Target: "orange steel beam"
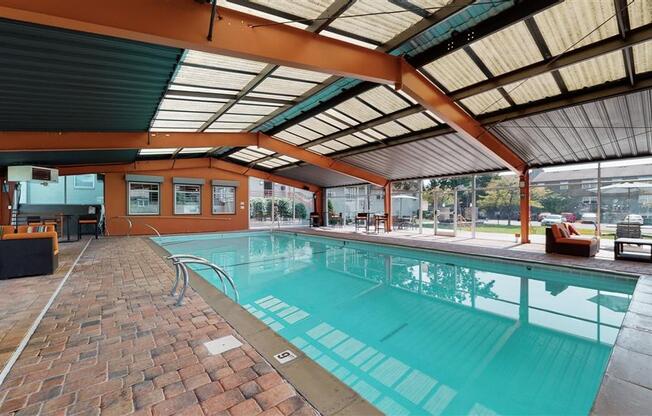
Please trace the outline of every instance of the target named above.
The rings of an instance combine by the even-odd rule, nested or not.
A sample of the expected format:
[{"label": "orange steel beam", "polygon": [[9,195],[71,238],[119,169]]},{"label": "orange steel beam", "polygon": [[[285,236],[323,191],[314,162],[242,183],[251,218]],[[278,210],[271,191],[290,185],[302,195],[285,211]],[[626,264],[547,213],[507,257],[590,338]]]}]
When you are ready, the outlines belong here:
[{"label": "orange steel beam", "polygon": [[402,70],[401,84],[397,86],[409,95],[423,106],[434,113],[460,134],[478,142],[501,163],[519,175],[527,170],[527,163],[487,129],[480,124],[480,122],[467,113],[449,97],[413,67],[406,63],[401,66]]},{"label": "orange steel beam", "polygon": [[60,176],[96,173],[117,173],[159,171],[164,170],[177,170],[181,171],[189,169],[206,168],[217,169],[279,183],[297,188],[304,189],[314,192],[318,192],[322,189],[317,185],[250,168],[229,162],[224,161],[211,158],[195,158],[193,159],[163,160],[157,160],[137,161],[133,163],[123,164],[103,164],[83,166],[62,166],[58,167]]},{"label": "orange steel beam", "polygon": [[172,148],[187,147],[254,146],[258,143],[256,136],[249,133],[200,133],[169,132],[164,133],[128,132],[63,132],[59,133],[49,132],[0,132],[0,152],[31,151],[99,150]]},{"label": "orange steel beam", "polygon": [[[398,59],[387,54],[326,37],[314,35],[306,31],[218,6],[218,17],[214,23],[213,41],[207,41],[207,32],[211,14],[211,5],[185,0],[114,0],[98,3],[85,0],[42,0],[31,2],[20,0],[1,0],[0,5],[0,16],[10,19],[157,44],[186,49],[190,49],[318,71],[344,76],[355,74],[357,78],[380,83],[395,83]],[[388,67],[387,62],[395,62]]]},{"label": "orange steel beam", "polygon": [[526,170],[519,178],[520,198],[520,214],[521,236],[521,244],[530,243],[529,233],[530,213],[530,185],[529,174]]},{"label": "orange steel beam", "polygon": [[278,24],[247,14],[220,7],[212,42],[205,38],[211,10],[209,5],[190,1],[134,0],[114,0],[97,3],[86,0],[41,0],[37,1],[13,0],[0,0],[0,17],[75,30],[181,48],[197,50],[361,79],[375,82],[393,84],[402,89],[464,136],[477,140],[502,163],[515,172],[522,173],[527,167],[523,160],[403,59],[387,54],[284,25]]},{"label": "orange steel beam", "polygon": [[231,146],[235,147],[258,146],[285,155],[377,185],[384,186],[387,182],[386,178],[354,166],[298,147],[260,133],[217,133],[195,132],[124,133],[74,132],[59,133],[39,132],[0,132],[0,152],[46,150],[51,151],[88,150],[176,148],[189,147],[210,147]]},{"label": "orange steel beam", "polygon": [[288,156],[301,160],[310,164],[331,170],[380,186],[384,186],[388,183],[388,179],[376,174],[341,161],[306,150],[261,133],[258,134],[258,146]]}]

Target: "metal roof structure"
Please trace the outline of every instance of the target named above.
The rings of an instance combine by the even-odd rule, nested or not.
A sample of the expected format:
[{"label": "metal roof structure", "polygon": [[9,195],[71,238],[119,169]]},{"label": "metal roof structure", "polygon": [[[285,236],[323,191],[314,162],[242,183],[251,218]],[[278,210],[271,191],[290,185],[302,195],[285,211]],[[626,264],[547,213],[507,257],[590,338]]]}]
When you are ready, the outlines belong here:
[{"label": "metal roof structure", "polygon": [[[8,41],[2,43],[2,93],[0,131],[39,130],[48,131],[261,132],[300,147],[384,175],[393,180],[499,170],[504,167],[475,142],[461,136],[400,90],[364,81],[192,50],[183,50],[3,20],[0,31]],[[404,58],[533,167],[648,155],[652,154],[651,92],[652,84],[652,3],[648,1],[524,0],[218,0],[218,8],[226,7]],[[212,148],[182,147],[134,152],[134,159],[203,157],[207,155],[327,186],[349,183],[352,179],[255,146],[243,148]]]}]

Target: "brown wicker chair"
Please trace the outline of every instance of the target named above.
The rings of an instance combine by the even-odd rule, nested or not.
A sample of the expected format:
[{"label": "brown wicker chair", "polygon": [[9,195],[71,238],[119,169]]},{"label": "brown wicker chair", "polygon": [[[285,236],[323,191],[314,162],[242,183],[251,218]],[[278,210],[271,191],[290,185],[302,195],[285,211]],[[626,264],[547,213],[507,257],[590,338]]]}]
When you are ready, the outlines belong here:
[{"label": "brown wicker chair", "polygon": [[546,253],[553,253],[577,256],[586,257],[592,257],[596,255],[599,249],[599,240],[594,237],[583,237],[575,233],[571,234],[565,224],[558,225],[554,223],[551,227],[546,229]]}]

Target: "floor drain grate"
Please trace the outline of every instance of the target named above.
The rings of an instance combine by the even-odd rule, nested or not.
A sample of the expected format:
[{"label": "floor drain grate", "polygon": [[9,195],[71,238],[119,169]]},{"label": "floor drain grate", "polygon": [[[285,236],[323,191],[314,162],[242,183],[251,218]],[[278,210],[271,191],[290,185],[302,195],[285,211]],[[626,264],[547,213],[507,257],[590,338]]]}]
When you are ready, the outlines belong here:
[{"label": "floor drain grate", "polygon": [[223,337],[210,341],[203,343],[208,350],[211,355],[215,355],[223,353],[232,349],[237,348],[243,345],[240,341],[231,335]]}]

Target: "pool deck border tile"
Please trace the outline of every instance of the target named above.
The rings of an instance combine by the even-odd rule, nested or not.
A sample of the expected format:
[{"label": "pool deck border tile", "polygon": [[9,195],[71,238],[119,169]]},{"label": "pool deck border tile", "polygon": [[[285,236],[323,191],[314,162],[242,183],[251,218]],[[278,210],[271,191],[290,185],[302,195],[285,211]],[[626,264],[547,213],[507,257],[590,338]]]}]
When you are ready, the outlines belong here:
[{"label": "pool deck border tile", "polygon": [[[362,415],[369,416],[382,414],[379,410],[368,402],[360,395],[304,354],[297,348],[279,335],[237,303],[217,289],[196,273],[189,269],[189,276],[190,284],[194,291],[202,297],[206,303],[230,325],[272,365],[280,375],[288,381],[314,408],[323,415]],[[274,355],[288,349],[295,353],[297,358],[285,364],[280,364],[275,360]],[[163,259],[171,254],[149,238],[143,237],[151,249]]]}]

